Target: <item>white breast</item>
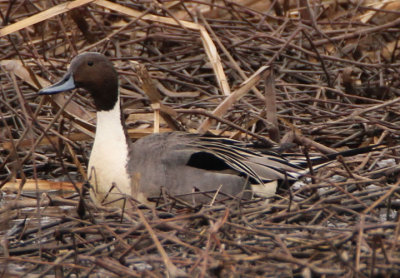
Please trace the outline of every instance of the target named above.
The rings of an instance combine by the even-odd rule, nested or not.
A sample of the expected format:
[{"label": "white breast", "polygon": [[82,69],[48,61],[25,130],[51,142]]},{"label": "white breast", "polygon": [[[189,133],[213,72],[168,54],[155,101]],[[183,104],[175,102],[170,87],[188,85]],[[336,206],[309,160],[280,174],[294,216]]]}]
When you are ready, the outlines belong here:
[{"label": "white breast", "polygon": [[[106,203],[124,196],[124,194],[131,195],[131,179],[127,172],[128,155],[129,151],[120,117],[120,105],[119,100],[111,111],[101,111],[97,112],[97,123],[95,139],[90,157],[88,171],[89,180],[94,190],[91,190],[91,197],[99,202]],[[114,183],[115,187],[109,191]],[[104,201],[105,195],[107,197]]]}]

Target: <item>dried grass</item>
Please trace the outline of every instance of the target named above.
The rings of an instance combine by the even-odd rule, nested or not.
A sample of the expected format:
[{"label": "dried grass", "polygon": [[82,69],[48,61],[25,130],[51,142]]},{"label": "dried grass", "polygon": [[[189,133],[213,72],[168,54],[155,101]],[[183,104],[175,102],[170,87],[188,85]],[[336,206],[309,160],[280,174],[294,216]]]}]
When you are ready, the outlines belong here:
[{"label": "dried grass", "polygon": [[[397,277],[400,273],[399,231],[399,157],[397,148],[400,129],[398,38],[400,20],[397,1],[297,1],[305,5],[299,8],[296,1],[185,1],[156,2],[144,1],[76,1],[55,5],[56,1],[39,0],[35,1],[0,1],[0,9],[4,27],[0,31],[1,96],[0,101],[0,175],[2,190],[0,214],[0,273],[1,277],[87,276],[162,277],[166,276],[293,277]],[[197,208],[172,198],[157,209],[128,207],[124,210],[97,208],[86,198],[80,198],[87,160],[94,132],[95,115],[92,103],[85,93],[44,98],[36,95],[37,90],[62,76],[71,58],[82,51],[100,51],[111,57],[120,74],[123,100],[130,136],[136,139],[157,130],[181,129],[191,132],[211,132],[244,140],[260,140],[266,144],[271,143],[268,135],[291,147],[290,151],[301,154],[329,152],[379,143],[386,147],[382,150],[349,158],[340,158],[289,189],[284,184],[277,195],[267,203],[262,198],[244,202],[229,200]]]}]

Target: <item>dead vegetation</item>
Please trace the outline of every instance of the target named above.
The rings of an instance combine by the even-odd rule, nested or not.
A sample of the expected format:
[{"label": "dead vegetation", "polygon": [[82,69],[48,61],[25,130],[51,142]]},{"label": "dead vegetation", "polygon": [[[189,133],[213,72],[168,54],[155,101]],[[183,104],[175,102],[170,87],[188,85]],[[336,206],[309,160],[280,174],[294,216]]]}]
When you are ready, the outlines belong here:
[{"label": "dead vegetation", "polygon": [[[116,1],[36,1],[0,1],[0,8],[3,27],[0,31],[1,79],[0,116],[0,176],[2,191],[0,214],[0,273],[1,277],[87,276],[162,277],[167,276],[228,277],[394,277],[400,274],[398,148],[400,120],[398,43],[400,18],[399,1],[244,1]],[[349,158],[341,158],[288,189],[285,184],[269,203],[257,198],[251,201],[231,200],[197,208],[170,198],[157,209],[97,209],[88,198],[80,199],[78,192],[86,178],[85,167],[94,132],[95,115],[91,101],[86,94],[62,95],[46,98],[35,95],[37,90],[62,76],[73,56],[84,51],[98,51],[110,56],[119,72],[125,113],[131,138],[137,138],[153,132],[177,129],[193,132],[205,132],[268,144],[277,139],[292,152],[321,154],[379,143],[386,147],[378,151]]]}]

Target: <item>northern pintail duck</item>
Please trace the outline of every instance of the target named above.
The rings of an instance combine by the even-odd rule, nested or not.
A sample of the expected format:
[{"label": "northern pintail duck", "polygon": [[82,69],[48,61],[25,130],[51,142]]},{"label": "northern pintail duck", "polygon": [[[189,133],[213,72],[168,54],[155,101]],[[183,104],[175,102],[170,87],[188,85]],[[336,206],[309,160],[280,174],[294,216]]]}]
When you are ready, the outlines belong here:
[{"label": "northern pintail duck", "polygon": [[[187,201],[198,203],[209,203],[214,192],[219,192],[217,196],[242,196],[243,191],[250,188],[275,194],[276,180],[295,179],[305,173],[306,163],[296,160],[291,161],[272,151],[261,152],[247,144],[235,140],[178,132],[172,132],[149,135],[132,143],[126,134],[122,120],[118,79],[118,75],[112,63],[102,54],[90,52],[78,55],[72,60],[68,71],[60,81],[49,87],[41,90],[38,94],[53,94],[78,88],[86,89],[93,98],[97,112],[97,123],[95,139],[89,161],[88,170],[89,181],[91,185],[91,197],[101,203],[110,202],[127,194],[142,203],[148,203],[149,197],[159,197],[162,187],[168,195],[184,197]],[[186,195],[196,191],[209,192],[208,196],[201,194]]]}]

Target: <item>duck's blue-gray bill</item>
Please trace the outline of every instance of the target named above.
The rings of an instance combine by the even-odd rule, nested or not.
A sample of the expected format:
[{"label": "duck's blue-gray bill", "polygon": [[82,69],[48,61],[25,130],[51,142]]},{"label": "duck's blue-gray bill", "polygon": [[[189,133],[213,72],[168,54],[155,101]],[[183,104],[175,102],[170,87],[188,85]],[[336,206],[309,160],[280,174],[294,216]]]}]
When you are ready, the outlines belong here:
[{"label": "duck's blue-gray bill", "polygon": [[43,95],[57,94],[58,93],[74,89],[76,88],[73,76],[71,75],[73,74],[68,73],[58,82],[50,86],[39,91],[38,94]]}]

